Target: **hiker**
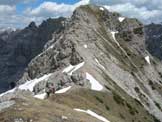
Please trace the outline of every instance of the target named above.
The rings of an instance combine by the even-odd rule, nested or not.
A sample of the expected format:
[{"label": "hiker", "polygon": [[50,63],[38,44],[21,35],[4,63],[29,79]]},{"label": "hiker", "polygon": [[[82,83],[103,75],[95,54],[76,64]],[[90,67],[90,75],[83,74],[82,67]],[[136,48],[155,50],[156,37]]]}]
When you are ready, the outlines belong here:
[{"label": "hiker", "polygon": [[50,91],[51,93],[50,89],[49,84],[47,81],[45,91],[47,95],[47,99],[50,95]]},{"label": "hiker", "polygon": [[54,83],[52,83],[50,89],[51,87],[51,91],[54,95],[55,93],[55,87]]},{"label": "hiker", "polygon": [[64,84],[64,83],[61,79],[60,81],[60,85],[63,86]]}]

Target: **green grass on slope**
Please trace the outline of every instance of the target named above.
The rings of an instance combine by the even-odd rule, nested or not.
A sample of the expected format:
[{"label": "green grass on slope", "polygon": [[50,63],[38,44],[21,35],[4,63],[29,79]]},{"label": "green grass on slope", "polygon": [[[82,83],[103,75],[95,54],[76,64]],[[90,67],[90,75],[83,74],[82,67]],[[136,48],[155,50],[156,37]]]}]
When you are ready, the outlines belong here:
[{"label": "green grass on slope", "polygon": [[[85,89],[73,89],[72,91],[64,94],[56,95],[51,96],[49,99],[45,100],[38,100],[34,98],[27,97],[27,98],[28,99],[24,100],[17,99],[17,104],[11,108],[7,109],[0,113],[0,122],[12,122],[11,120],[15,119],[16,118],[20,118],[26,121],[33,120],[33,122],[101,122],[96,119],[84,113],[77,112],[72,109],[77,108],[78,108],[86,110],[89,109],[106,118],[112,122],[155,122],[152,116],[146,112],[141,104],[136,100],[135,100],[128,96],[126,98],[122,98],[116,91],[110,92],[98,92]],[[69,120],[63,120],[62,121],[61,116],[67,116]]]},{"label": "green grass on slope", "polygon": [[68,94],[55,96],[51,101],[55,101],[54,102],[63,104],[68,106],[71,108],[92,109],[91,110],[105,117],[112,122],[154,122],[153,118],[150,115],[138,101],[128,96],[125,99],[121,97],[118,93],[114,91],[111,93],[97,92],[89,90],[83,89],[79,89],[81,90],[73,91]]}]

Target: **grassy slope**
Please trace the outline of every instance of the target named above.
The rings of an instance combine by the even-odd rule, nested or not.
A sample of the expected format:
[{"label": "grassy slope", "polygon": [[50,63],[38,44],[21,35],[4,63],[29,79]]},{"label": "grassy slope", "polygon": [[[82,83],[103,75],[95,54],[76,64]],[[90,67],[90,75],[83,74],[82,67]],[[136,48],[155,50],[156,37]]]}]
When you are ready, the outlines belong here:
[{"label": "grassy slope", "polygon": [[144,109],[139,103],[129,97],[125,98],[125,100],[118,95],[118,94],[113,91],[112,93],[106,92],[97,92],[85,89],[73,89],[72,91],[65,94],[59,95],[55,95],[51,96],[48,100],[41,101],[43,100],[38,100],[34,98],[28,98],[27,100],[23,100],[17,99],[17,104],[11,108],[8,109],[0,113],[0,122],[5,122],[3,119],[5,118],[9,121],[5,121],[10,122],[13,118],[23,118],[24,120],[31,119],[35,121],[33,122],[63,122],[65,121],[61,120],[61,116],[67,116],[68,118],[69,119],[64,122],[99,122],[98,120],[92,117],[87,115],[87,114],[74,111],[73,108],[78,108],[87,110],[88,109],[89,109],[103,116],[112,122],[153,122],[152,118]]}]

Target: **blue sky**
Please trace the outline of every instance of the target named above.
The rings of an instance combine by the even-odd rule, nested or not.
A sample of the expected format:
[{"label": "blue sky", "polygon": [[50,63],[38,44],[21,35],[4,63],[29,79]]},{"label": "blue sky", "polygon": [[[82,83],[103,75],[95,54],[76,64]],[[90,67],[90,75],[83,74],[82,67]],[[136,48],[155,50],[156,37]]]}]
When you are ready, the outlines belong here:
[{"label": "blue sky", "polygon": [[68,17],[72,14],[76,7],[81,6],[79,5],[92,4],[101,5],[109,9],[109,11],[115,11],[121,13],[123,17],[124,16],[138,19],[144,23],[152,23],[150,22],[158,23],[162,22],[162,0],[0,0],[0,28],[3,27],[11,27],[22,28],[28,25],[31,21],[35,21],[38,25],[39,24],[44,20],[50,17],[55,18],[61,16]]},{"label": "blue sky", "polygon": [[28,25],[31,21],[35,21],[38,24],[40,24],[43,20],[49,18],[49,17],[56,18],[54,17],[64,16],[66,17],[71,15],[75,8],[81,5],[88,4],[88,1],[90,0],[0,0],[0,27],[11,27],[22,28]]},{"label": "blue sky", "polygon": [[59,3],[58,4],[64,3],[67,4],[73,4],[79,2],[79,0],[36,0],[36,1],[29,3],[26,4],[22,3],[18,3],[16,6],[18,14],[19,13],[20,13],[26,9],[26,8],[30,7],[34,8],[38,6],[42,3],[47,1]]}]

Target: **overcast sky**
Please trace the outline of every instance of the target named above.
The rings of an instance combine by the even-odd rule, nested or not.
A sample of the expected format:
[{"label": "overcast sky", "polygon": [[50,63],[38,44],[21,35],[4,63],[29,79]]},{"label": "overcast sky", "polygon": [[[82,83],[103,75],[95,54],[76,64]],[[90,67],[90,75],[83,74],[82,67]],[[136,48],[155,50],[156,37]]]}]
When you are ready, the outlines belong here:
[{"label": "overcast sky", "polygon": [[[50,17],[69,16],[70,16],[74,9],[79,6],[81,5],[88,4],[89,0],[37,0],[0,0],[0,27],[17,27],[21,28],[28,25],[31,21],[35,21],[39,23],[43,20]],[[90,0],[90,3],[107,6],[111,11],[116,11],[127,17],[134,17],[139,19],[144,23],[149,23],[153,22],[158,23],[162,22],[162,0]]]}]

